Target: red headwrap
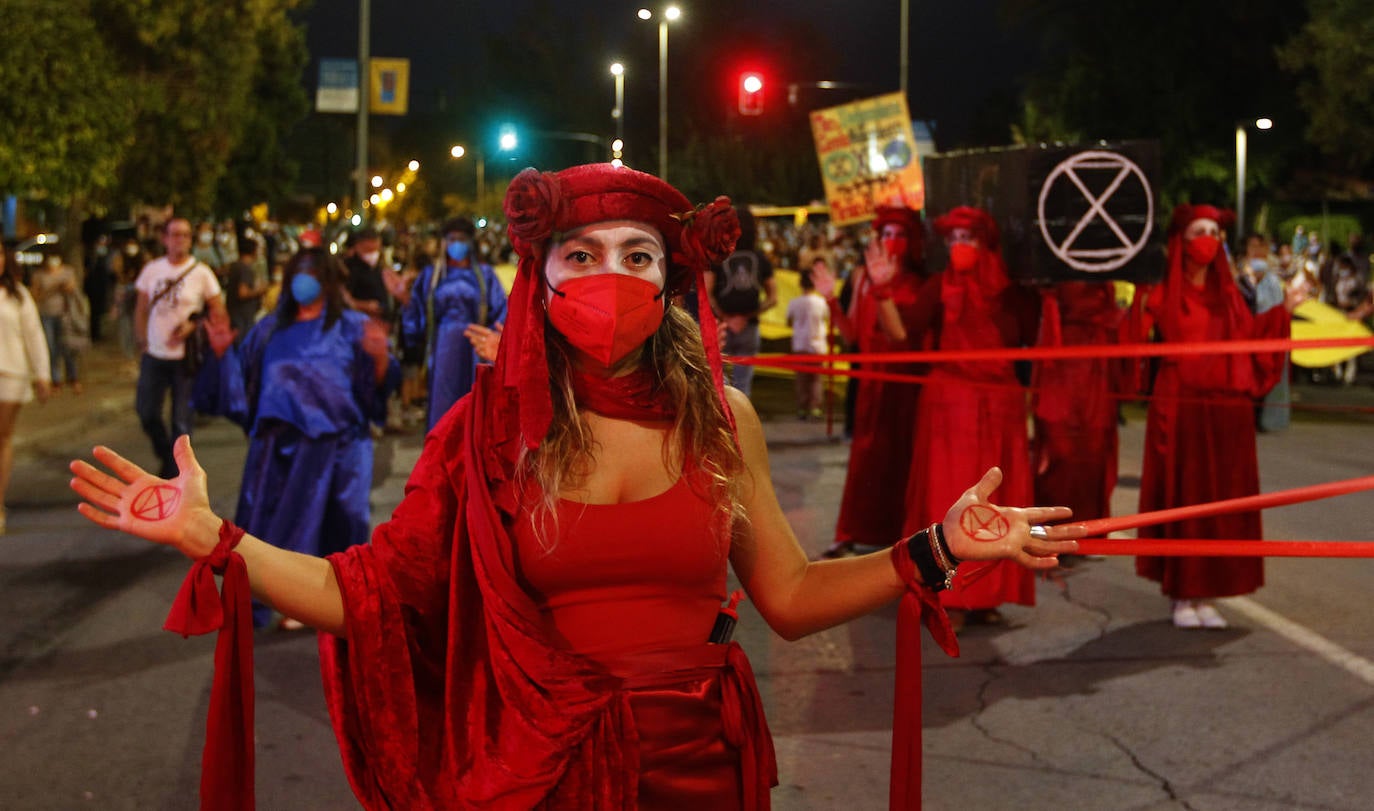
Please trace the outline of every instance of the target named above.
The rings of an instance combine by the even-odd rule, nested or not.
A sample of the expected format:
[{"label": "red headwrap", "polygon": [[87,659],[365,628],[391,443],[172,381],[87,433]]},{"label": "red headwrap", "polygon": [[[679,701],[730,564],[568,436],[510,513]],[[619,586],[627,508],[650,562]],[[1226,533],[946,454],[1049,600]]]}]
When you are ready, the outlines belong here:
[{"label": "red headwrap", "polygon": [[546,295],[543,268],[549,245],[571,230],[600,222],[627,220],[651,225],[662,235],[668,252],[667,293],[675,296],[697,284],[702,336],[726,419],[732,414],[724,399],[722,371],[715,324],[701,278],[708,266],[729,256],[740,233],[738,217],[724,196],[693,211],[689,200],[666,182],[645,173],[604,163],[572,167],[553,174],[524,169],[511,181],[504,203],[511,241],[519,257],[518,273],[509,299],[507,319],[497,360],[497,374],[505,387],[517,390],[520,429],[526,447],[535,448],[546,435],[553,413],[544,341]]},{"label": "red headwrap", "polygon": [[[1161,325],[1169,336],[1179,334],[1178,323],[1184,304],[1184,286],[1189,283],[1184,277],[1184,232],[1189,224],[1200,219],[1215,220],[1223,231],[1235,224],[1235,212],[1208,205],[1180,204],[1174,209],[1169,229],[1167,276],[1164,285],[1164,307],[1160,317]],[[1235,283],[1226,252],[1218,250],[1205,274],[1204,285],[1217,300],[1223,303],[1225,326],[1221,334],[1232,337],[1248,334],[1251,315]],[[1248,390],[1253,374],[1251,357],[1234,354],[1223,356],[1199,359],[1184,366],[1185,370],[1195,372],[1199,385],[1206,389],[1208,382],[1229,390]]]},{"label": "red headwrap", "polygon": [[982,209],[968,206],[958,206],[935,220],[934,227],[941,237],[946,238],[956,229],[961,228],[970,230],[984,248],[995,253],[1000,250],[1000,232],[992,216]]},{"label": "red headwrap", "polygon": [[955,229],[969,229],[979,242],[979,253],[977,265],[971,273],[957,274],[947,271],[943,274],[941,297],[947,324],[960,321],[965,310],[981,311],[989,307],[989,302],[1011,284],[999,249],[1000,235],[996,223],[985,210],[967,206],[960,206],[937,218],[934,223],[935,231],[947,239]]},{"label": "red headwrap", "polygon": [[893,224],[901,226],[905,229],[908,241],[907,258],[909,269],[920,270],[924,262],[924,232],[919,212],[908,208],[895,206],[878,206],[875,210],[875,218],[872,223],[873,232],[880,234],[885,225]]}]

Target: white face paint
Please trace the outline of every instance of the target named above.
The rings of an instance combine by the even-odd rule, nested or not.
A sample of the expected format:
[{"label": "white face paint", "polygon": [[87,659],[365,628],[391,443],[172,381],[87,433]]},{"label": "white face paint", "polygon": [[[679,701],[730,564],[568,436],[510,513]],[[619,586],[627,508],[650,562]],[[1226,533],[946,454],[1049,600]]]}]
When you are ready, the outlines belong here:
[{"label": "white face paint", "polygon": [[547,294],[551,299],[553,289],[559,288],[564,281],[583,276],[605,273],[620,273],[644,279],[662,290],[666,283],[667,253],[662,237],[656,229],[646,224],[633,221],[610,221],[582,227],[566,234],[562,241],[551,245],[545,266],[545,277],[550,290]]}]

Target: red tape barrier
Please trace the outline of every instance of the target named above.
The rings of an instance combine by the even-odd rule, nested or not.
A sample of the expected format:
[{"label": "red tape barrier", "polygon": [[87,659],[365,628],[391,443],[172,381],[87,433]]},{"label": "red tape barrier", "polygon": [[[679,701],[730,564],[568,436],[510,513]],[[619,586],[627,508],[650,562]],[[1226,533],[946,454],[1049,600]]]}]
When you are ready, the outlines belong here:
[{"label": "red tape barrier", "polygon": [[1258,557],[1295,557],[1374,558],[1374,542],[1342,541],[1281,541],[1182,539],[1108,539],[1097,538],[1079,540],[1079,555],[1108,555]]},{"label": "red tape barrier", "polygon": [[1361,346],[1374,347],[1374,337],[1358,338],[1304,339],[1268,339],[1229,341],[1141,343],[950,350],[933,350],[874,353],[839,353],[822,356],[811,354],[787,354],[726,357],[728,362],[747,365],[769,366],[778,363],[818,363],[822,357],[828,362],[896,363],[1089,359],[1113,357],[1181,356],[1215,354],[1247,354],[1271,352],[1289,352],[1294,350]]}]

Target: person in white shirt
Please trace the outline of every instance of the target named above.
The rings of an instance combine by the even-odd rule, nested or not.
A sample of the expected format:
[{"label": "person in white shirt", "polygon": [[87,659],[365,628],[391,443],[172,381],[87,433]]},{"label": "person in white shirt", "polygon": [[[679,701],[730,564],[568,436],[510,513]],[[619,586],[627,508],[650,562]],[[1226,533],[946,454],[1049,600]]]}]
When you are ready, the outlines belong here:
[{"label": "person in white shirt", "polygon": [[[790,302],[787,311],[787,320],[792,329],[792,353],[797,354],[826,354],[829,329],[829,310],[825,299],[816,292],[810,269],[800,273],[800,283],[802,294]],[[821,403],[821,379],[817,373],[797,371],[795,377],[798,415],[801,420],[822,416]],[[825,258],[815,258],[813,266],[826,267]]]},{"label": "person in white shirt", "polygon": [[48,398],[51,380],[48,347],[34,300],[22,283],[20,269],[9,250],[0,250],[0,535],[6,531],[6,513],[4,503],[12,468],[13,451],[12,440],[20,407],[36,396],[42,402]]},{"label": "person in white shirt", "polygon": [[[192,421],[190,398],[193,379],[184,369],[186,338],[197,328],[192,318],[208,308],[209,328],[228,332],[228,319],[220,286],[213,270],[190,255],[192,229],[188,220],[174,217],[164,225],[162,237],[167,254],[144,265],[136,282],[135,335],[142,353],[135,407],[144,431],[149,437],[161,464],[160,474],[165,478],[176,477],[178,470],[172,454],[173,443],[178,436],[191,433]],[[171,396],[171,428],[164,420],[164,409],[169,392]]]}]

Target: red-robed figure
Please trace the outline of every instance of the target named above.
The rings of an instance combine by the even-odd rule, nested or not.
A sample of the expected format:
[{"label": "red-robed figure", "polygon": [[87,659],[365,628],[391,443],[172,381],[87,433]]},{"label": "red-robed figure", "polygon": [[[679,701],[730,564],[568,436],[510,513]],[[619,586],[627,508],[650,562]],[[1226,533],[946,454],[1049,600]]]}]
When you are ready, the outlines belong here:
[{"label": "red-robed figure", "polygon": [[[1118,471],[1118,394],[1121,362],[1108,358],[1042,360],[1035,365],[1033,392],[1034,439],[1032,444],[1036,503],[1051,503],[1070,507],[1079,521],[1107,517]],[[1066,281],[1056,284],[1046,292],[1046,302],[1057,314],[1058,334],[1056,343],[1065,346],[1104,346],[1116,343],[1123,313],[1115,298],[1111,282]]]},{"label": "red-robed figure", "polygon": [[[1027,430],[1026,393],[1009,361],[934,363],[919,402],[906,503],[906,531],[913,532],[944,514],[937,505],[959,489],[956,484],[973,470],[999,464],[1004,472],[998,496],[1012,502],[1031,500],[1033,489]],[[1001,256],[999,230],[988,212],[972,207],[959,207],[936,219],[934,226],[949,248],[949,265],[939,276],[938,349],[947,350],[1010,348],[1035,344],[1041,305],[1036,291],[1012,283]],[[1004,603],[1034,605],[1034,582],[1029,570],[997,563],[973,570],[973,577],[958,580],[940,596],[945,607],[965,611],[971,623],[1000,621],[996,608]]]},{"label": "red-robed figure", "polygon": [[[1284,353],[1163,356],[1153,382],[1146,432],[1139,509],[1144,512],[1257,494],[1259,483],[1253,404],[1273,386],[1284,369]],[[1162,284],[1138,289],[1121,337],[1123,342],[1145,341],[1153,334],[1161,341],[1173,343],[1289,337],[1291,311],[1306,296],[1301,287],[1289,291],[1284,304],[1255,317],[1239,293],[1220,241],[1234,221],[1234,213],[1206,205],[1180,205],[1174,210],[1169,231],[1167,276]],[[1227,627],[1210,598],[1247,594],[1264,585],[1262,558],[1198,557],[1138,557],[1137,573],[1160,584],[1162,592],[1174,600],[1173,623],[1180,628]],[[1260,513],[1249,511],[1141,528],[1141,538],[1263,539]]]},{"label": "red-robed figure", "polygon": [[[854,426],[846,477],[833,546],[825,554],[830,557],[852,552],[855,545],[888,546],[902,537],[905,520],[904,506],[913,470],[910,461],[920,387],[913,383],[865,379],[858,380]],[[848,281],[853,288],[848,311],[841,310],[833,291],[833,279],[824,274],[813,278],[847,340],[864,353],[895,352],[924,348],[926,334],[939,291],[923,275],[924,237],[918,212],[900,207],[879,207],[872,225],[876,238],[868,244],[865,263]],[[925,370],[921,364],[881,364],[870,367],[886,372],[918,374]]]}]

